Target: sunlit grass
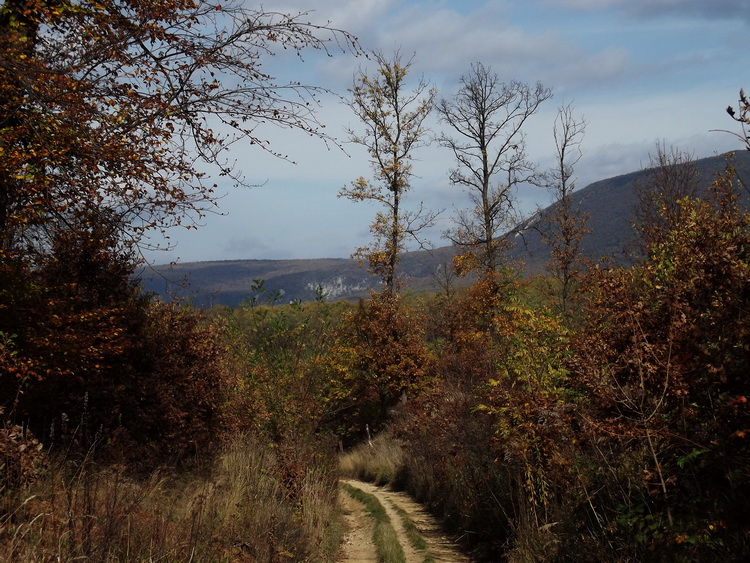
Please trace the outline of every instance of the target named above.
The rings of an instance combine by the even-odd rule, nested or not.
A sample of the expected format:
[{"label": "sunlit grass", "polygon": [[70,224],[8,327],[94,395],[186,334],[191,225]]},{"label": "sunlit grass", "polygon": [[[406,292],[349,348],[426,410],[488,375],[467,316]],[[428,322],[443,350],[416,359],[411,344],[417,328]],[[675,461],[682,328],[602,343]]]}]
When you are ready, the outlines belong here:
[{"label": "sunlit grass", "polygon": [[404,452],[400,443],[386,432],[375,437],[371,443],[363,443],[340,457],[339,466],[342,475],[374,483],[379,485],[392,484],[396,482],[403,467],[404,461]]},{"label": "sunlit grass", "polygon": [[85,560],[108,561],[269,561],[285,560],[334,561],[340,541],[341,528],[337,502],[337,475],[323,467],[309,466],[292,499],[277,470],[280,461],[268,445],[251,437],[237,438],[214,461],[211,470],[177,472],[161,470],[145,476],[133,476],[120,466],[99,466],[88,460],[60,460],[50,464],[35,482],[26,488],[23,493],[1,490],[0,497],[7,509],[0,517],[0,561],[62,561]]},{"label": "sunlit grass", "polygon": [[[425,552],[427,549],[427,543],[415,524],[404,509],[391,501],[392,508],[398,513],[401,520],[404,531],[410,543],[415,550]],[[423,563],[434,563],[434,558],[428,553],[424,553]]]}]

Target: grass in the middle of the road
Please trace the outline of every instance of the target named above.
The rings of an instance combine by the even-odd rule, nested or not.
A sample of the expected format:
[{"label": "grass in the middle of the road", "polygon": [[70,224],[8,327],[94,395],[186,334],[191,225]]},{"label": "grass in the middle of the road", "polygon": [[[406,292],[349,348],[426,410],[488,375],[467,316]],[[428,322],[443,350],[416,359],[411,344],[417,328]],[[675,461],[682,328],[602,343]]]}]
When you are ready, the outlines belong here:
[{"label": "grass in the middle of the road", "polygon": [[[392,502],[391,505],[399,515],[402,521],[403,529],[413,548],[419,551],[425,552],[427,548],[427,543],[415,524],[410,518],[408,514],[403,508]],[[425,553],[423,563],[434,563],[434,558],[429,553]]]},{"label": "grass in the middle of the road", "polygon": [[399,542],[388,515],[383,506],[376,497],[362,490],[347,483],[342,483],[343,489],[353,498],[363,504],[368,515],[373,518],[374,522],[373,540],[380,563],[405,563],[405,557],[403,549]]}]

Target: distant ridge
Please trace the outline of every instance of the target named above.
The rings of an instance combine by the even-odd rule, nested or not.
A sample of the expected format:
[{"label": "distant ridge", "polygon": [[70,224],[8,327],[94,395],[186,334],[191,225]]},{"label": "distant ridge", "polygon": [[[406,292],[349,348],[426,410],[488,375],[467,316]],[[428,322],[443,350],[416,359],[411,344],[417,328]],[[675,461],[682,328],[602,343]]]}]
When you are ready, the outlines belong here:
[{"label": "distant ridge", "polygon": [[[322,259],[296,260],[236,260],[197,262],[158,266],[142,273],[143,288],[165,297],[178,296],[200,307],[223,305],[234,307],[253,295],[253,280],[264,280],[268,292],[280,292],[282,302],[315,300],[321,288],[327,299],[356,299],[377,288],[377,280],[352,259]],[[582,252],[594,260],[609,257],[622,265],[637,259],[635,252],[637,236],[632,225],[637,202],[634,187],[645,179],[647,171],[642,170],[593,183],[573,193],[573,208],[590,216],[588,226],[593,232],[583,239]],[[455,251],[454,247],[444,247],[429,251],[408,252],[402,259],[402,271],[409,278],[409,288],[416,290],[438,290]],[[520,235],[510,237],[515,244],[508,254],[509,261],[520,264],[522,271],[528,274],[540,272],[549,258],[549,252],[536,229],[525,228],[523,223],[519,228]],[[706,188],[727,165],[728,154],[734,154],[734,165],[740,178],[750,184],[750,151],[738,152],[695,160],[702,184]],[[537,219],[543,221],[548,208],[539,213]]]},{"label": "distant ridge", "polygon": [[[628,264],[639,258],[637,248],[637,233],[633,226],[636,208],[638,204],[635,187],[646,180],[649,168],[592,183],[572,195],[572,208],[589,216],[587,227],[593,231],[582,240],[582,253],[597,263],[605,256],[620,264]],[[750,151],[738,151],[692,161],[699,175],[699,185],[703,191],[711,184],[718,174],[724,171],[729,163],[733,164],[740,179],[750,186]],[[522,235],[523,243],[519,241],[508,254],[513,260],[524,263],[526,273],[542,272],[549,259],[549,251],[536,230],[525,230]],[[549,212],[548,208],[539,213],[542,217]],[[743,196],[747,200],[748,193]]]}]

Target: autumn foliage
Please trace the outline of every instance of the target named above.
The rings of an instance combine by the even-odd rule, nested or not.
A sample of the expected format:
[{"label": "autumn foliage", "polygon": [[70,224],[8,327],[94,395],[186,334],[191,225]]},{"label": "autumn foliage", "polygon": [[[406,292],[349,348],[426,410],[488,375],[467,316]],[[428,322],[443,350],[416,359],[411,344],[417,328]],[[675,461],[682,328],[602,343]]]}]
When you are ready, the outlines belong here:
[{"label": "autumn foliage", "polygon": [[[496,157],[511,181],[496,194],[489,175],[474,184],[459,170],[451,180],[478,189],[475,208],[458,223],[457,273],[474,275],[471,284],[436,295],[406,294],[396,269],[405,238],[431,222],[431,214],[403,214],[400,197],[409,186],[411,151],[422,143],[434,93],[420,80],[404,114],[400,86],[409,65],[383,59],[375,80],[359,75],[350,105],[364,117],[377,110],[364,135],[352,138],[369,149],[378,186],[359,179],[343,195],[386,205],[373,227],[377,243],[363,253],[385,288],[356,303],[280,303],[253,297],[238,308],[202,311],[142,294],[134,274],[149,233],[192,223],[214,206],[214,184],[195,165],[196,159],[241,184],[224,150],[240,138],[267,149],[260,125],[276,124],[324,137],[310,109],[316,88],[278,82],[261,68],[261,55],[283,49],[327,48],[321,33],[356,51],[356,41],[342,31],[306,23],[303,18],[204,1],[114,2],[7,0],[0,9],[0,555],[9,560],[137,559],[148,560],[322,560],[335,556],[337,537],[335,450],[380,432],[377,457],[393,455],[385,472],[369,456],[366,473],[406,488],[442,516],[480,560],[664,561],[750,560],[750,504],[748,372],[750,362],[750,220],[739,195],[745,187],[730,166],[699,199],[688,177],[648,203],[644,260],[630,267],[592,267],[584,274],[577,247],[586,226],[567,206],[570,165],[559,145],[562,214],[549,234],[561,296],[552,309],[504,263],[496,229],[512,217],[508,189],[537,175],[527,165],[522,147],[505,136]],[[525,121],[550,92],[514,83],[497,91],[522,104],[493,127]],[[442,117],[449,122],[471,97],[469,78],[456,105],[442,103]],[[568,142],[576,147],[582,124],[568,114]],[[501,85],[478,64],[474,77],[492,90]],[[441,138],[457,157],[475,146]],[[748,102],[742,91],[736,120],[747,125]],[[486,145],[474,156],[486,164]],[[452,121],[459,134],[467,123]]]},{"label": "autumn foliage", "polygon": [[729,165],[701,198],[685,196],[669,203],[670,224],[649,244],[647,257],[631,267],[593,268],[580,277],[574,313],[577,322],[539,305],[538,284],[522,284],[507,271],[478,279],[471,287],[422,302],[425,344],[434,356],[425,388],[401,408],[366,463],[347,456],[347,472],[364,475],[388,475],[393,484],[404,487],[437,512],[469,545],[478,559],[610,561],[743,560],[750,554],[747,533],[749,418],[746,389],[748,360],[748,258],[750,223],[741,201],[744,185]]},{"label": "autumn foliage", "polygon": [[[273,378],[292,365],[270,357],[283,328],[265,333],[268,356],[238,347],[233,319],[175,303],[165,304],[141,291],[136,276],[154,234],[162,239],[172,227],[191,228],[216,205],[218,178],[235,187],[247,183],[226,157],[227,147],[240,140],[285,159],[266,139],[266,127],[279,126],[329,140],[314,113],[320,88],[278,79],[264,70],[265,57],[281,50],[299,54],[305,49],[358,51],[356,40],[343,31],[309,22],[307,15],[248,9],[239,2],[36,0],[10,0],[0,4],[0,448],[0,557],[4,560],[236,560],[292,558],[316,560],[335,549],[336,533],[329,533],[336,493],[331,441],[319,440],[313,435],[341,387],[326,384],[339,367],[320,349],[301,358],[289,375],[289,404],[272,402]],[[303,330],[289,338],[305,349],[310,333]],[[315,421],[309,427],[301,424],[307,414]],[[175,472],[167,479],[157,467]],[[263,476],[263,486],[249,484]]]},{"label": "autumn foliage", "polygon": [[404,301],[403,297],[386,291],[379,294],[373,294],[367,302],[361,301],[357,309],[347,319],[349,327],[346,341],[352,349],[352,370],[355,375],[354,387],[360,403],[357,409],[360,427],[368,423],[375,428],[380,428],[387,419],[389,409],[412,396],[417,395],[428,386],[433,358],[426,344],[419,312]]},{"label": "autumn foliage", "polygon": [[[1,251],[43,249],[47,225],[66,223],[92,210],[104,210],[117,220],[113,226],[123,244],[146,244],[150,232],[180,225],[189,227],[215,205],[215,181],[207,180],[206,169],[242,184],[240,173],[227,163],[224,153],[232,142],[243,139],[263,150],[275,152],[260,136],[263,122],[299,130],[324,138],[309,104],[315,100],[316,87],[279,81],[262,69],[262,56],[277,50],[328,49],[326,39],[332,38],[340,48],[357,50],[355,40],[342,31],[306,22],[303,14],[291,15],[242,8],[239,4],[169,0],[149,2],[111,2],[12,0],[0,6],[0,221]],[[203,172],[195,165],[204,162]]]},{"label": "autumn foliage", "polygon": [[648,258],[635,268],[597,274],[597,296],[592,304],[588,327],[578,336],[577,379],[593,403],[585,423],[600,436],[597,451],[601,454],[605,446],[616,454],[599,459],[608,466],[618,464],[617,457],[634,455],[638,444],[642,476],[629,497],[618,499],[622,511],[617,518],[623,536],[634,533],[644,550],[668,549],[680,551],[687,557],[708,557],[731,545],[740,553],[747,553],[746,521],[742,507],[748,502],[747,445],[745,437],[749,422],[745,399],[748,353],[748,327],[745,313],[750,292],[748,273],[748,215],[739,208],[736,180],[731,170],[715,181],[706,200],[684,199],[679,202],[680,220],[661,242],[652,246]]}]

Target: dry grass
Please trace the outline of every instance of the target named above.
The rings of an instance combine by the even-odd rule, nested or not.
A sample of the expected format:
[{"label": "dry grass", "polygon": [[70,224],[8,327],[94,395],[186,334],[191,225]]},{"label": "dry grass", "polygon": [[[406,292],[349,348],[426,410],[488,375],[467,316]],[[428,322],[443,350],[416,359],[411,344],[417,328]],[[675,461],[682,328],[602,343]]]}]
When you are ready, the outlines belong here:
[{"label": "dry grass", "polygon": [[288,485],[279,475],[279,462],[272,448],[254,439],[239,439],[227,448],[207,475],[156,472],[145,478],[133,478],[121,467],[97,467],[88,460],[51,464],[37,481],[22,491],[1,491],[6,502],[16,499],[14,508],[0,515],[0,561],[69,561],[77,559],[93,561],[328,561],[334,559],[340,533],[336,501],[336,476],[325,467],[311,465],[291,496]]},{"label": "dry grass", "polygon": [[404,466],[405,454],[400,442],[393,438],[390,433],[384,432],[375,437],[371,444],[363,443],[340,457],[339,462],[339,469],[344,476],[376,483],[377,485],[395,484],[398,480]]}]

